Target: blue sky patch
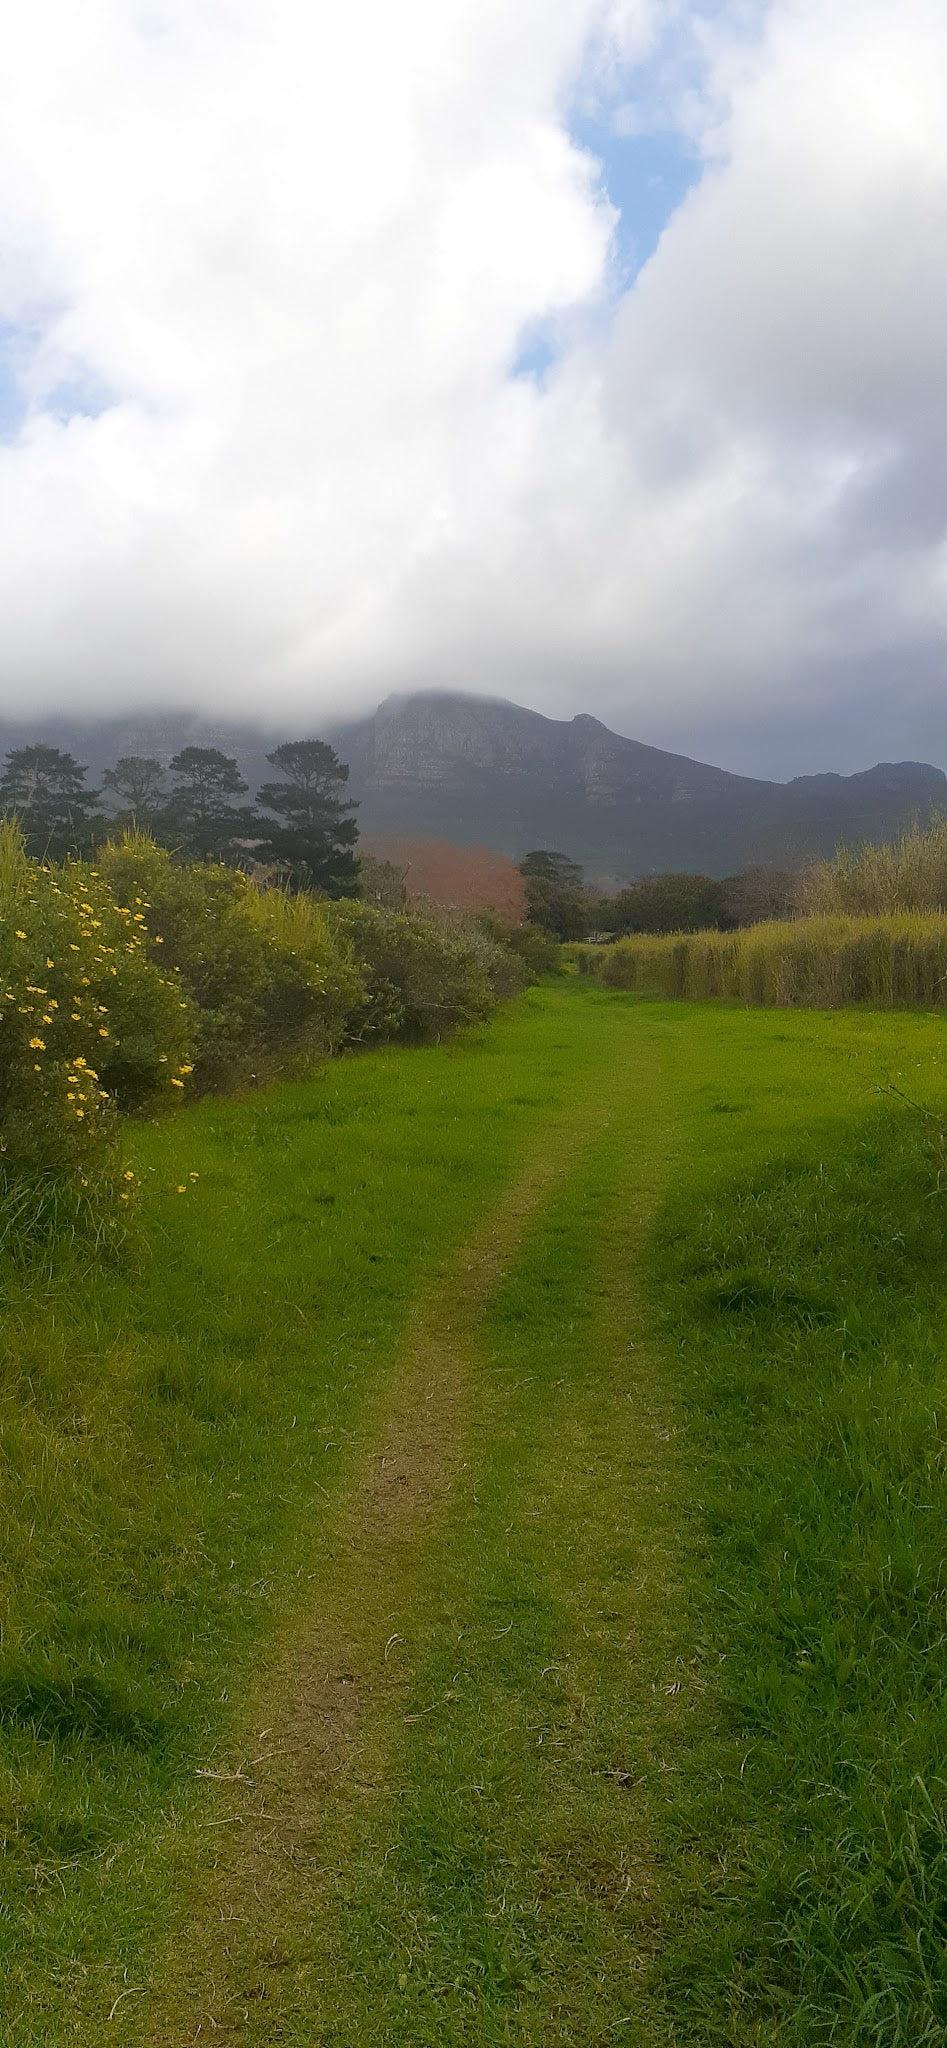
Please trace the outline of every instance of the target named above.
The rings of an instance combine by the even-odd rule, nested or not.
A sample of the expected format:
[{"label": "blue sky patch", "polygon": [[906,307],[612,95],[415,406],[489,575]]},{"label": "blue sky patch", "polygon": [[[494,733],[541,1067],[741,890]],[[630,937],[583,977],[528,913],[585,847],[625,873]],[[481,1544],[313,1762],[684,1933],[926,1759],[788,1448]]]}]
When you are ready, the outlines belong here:
[{"label": "blue sky patch", "polygon": [[661,234],[689,191],[698,183],[704,166],[684,139],[674,131],[626,136],[609,132],[589,123],[573,127],[573,140],[593,153],[602,165],[604,187],[619,216],[616,233],[621,283],[626,288],[657,248]]}]

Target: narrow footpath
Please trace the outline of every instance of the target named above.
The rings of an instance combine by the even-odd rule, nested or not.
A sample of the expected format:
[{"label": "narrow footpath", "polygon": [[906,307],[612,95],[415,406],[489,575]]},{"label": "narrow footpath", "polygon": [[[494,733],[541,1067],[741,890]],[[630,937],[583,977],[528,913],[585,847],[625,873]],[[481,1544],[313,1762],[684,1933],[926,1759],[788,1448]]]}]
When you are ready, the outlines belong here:
[{"label": "narrow footpath", "polygon": [[124,2009],[124,2039],[169,2048],[225,2039],[320,2048],[399,2043],[594,2043],[662,2038],[635,2002],[657,1887],[643,1792],[670,1763],[676,1729],[692,1705],[686,1681],[674,1411],[637,1304],[636,1247],[669,1174],[676,1136],[655,1077],[661,1049],[641,1040],[633,1063],[604,1077],[544,1130],[539,1143],[430,1299],[419,1305],[377,1408],[357,1447],[343,1498],[316,1540],[314,1611],[246,1706],[244,1750],[209,1767],[199,1854],[175,1939],[149,1996]]}]

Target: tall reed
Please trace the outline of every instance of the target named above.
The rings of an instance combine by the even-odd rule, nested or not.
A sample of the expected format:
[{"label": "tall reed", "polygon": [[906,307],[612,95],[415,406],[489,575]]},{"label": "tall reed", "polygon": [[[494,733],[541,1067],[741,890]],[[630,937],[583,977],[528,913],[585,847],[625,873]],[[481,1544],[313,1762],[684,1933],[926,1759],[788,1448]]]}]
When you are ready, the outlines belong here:
[{"label": "tall reed", "polygon": [[947,1007],[947,914],[907,912],[877,917],[809,916],[790,922],[766,923],[733,933],[703,932],[690,935],[629,938],[610,947],[582,948],[578,954],[579,969],[607,987],[687,1000],[725,998],[748,1005],[835,1008],[861,1003],[876,1009]]},{"label": "tall reed", "polygon": [[916,826],[891,843],[840,848],[833,859],[817,863],[804,878],[801,887],[801,908],[810,914],[841,914],[861,917],[913,911],[947,911],[947,816],[923,826]]}]

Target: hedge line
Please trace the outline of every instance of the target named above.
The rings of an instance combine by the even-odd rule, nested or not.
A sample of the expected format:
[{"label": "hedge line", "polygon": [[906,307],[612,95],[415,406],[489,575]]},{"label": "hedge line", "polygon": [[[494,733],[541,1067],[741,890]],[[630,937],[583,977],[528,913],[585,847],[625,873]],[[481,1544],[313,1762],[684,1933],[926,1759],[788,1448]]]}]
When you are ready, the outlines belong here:
[{"label": "hedge line", "polygon": [[147,1113],[196,1091],[221,1090],[287,1072],[299,1073],[347,1045],[394,1037],[431,1039],[488,1015],[498,1000],[522,987],[526,972],[513,950],[473,918],[420,907],[395,912],[261,888],[230,867],[183,864],[139,833],[100,849],[94,865],[77,859],[57,867],[29,857],[16,824],[0,824],[0,1246],[17,1255],[82,1232],[97,1245],[119,1236],[136,1188],[121,1160],[118,1112]]}]

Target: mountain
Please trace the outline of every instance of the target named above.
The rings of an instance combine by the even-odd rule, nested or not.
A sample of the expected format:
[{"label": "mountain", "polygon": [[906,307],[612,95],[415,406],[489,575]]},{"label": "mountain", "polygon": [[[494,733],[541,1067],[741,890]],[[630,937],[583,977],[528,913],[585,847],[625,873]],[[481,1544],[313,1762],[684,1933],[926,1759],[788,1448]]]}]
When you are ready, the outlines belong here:
[{"label": "mountain", "polygon": [[[855,775],[815,774],[780,783],[745,777],[622,737],[586,713],[561,722],[510,703],[456,694],[390,696],[373,715],[339,726],[309,722],[309,735],[328,738],[351,767],[351,792],[359,801],[359,826],[366,837],[428,837],[520,857],[533,847],[557,847],[582,863],[590,880],[613,882],[664,869],[695,870],[719,876],[756,863],[783,867],[833,850],[838,843],[889,838],[913,821],[947,809],[947,777],[941,769],[918,763],[882,764]],[[0,725],[0,752],[38,739],[69,749],[95,774],[122,753],[152,753],[165,760],[184,744],[214,745],[237,757],[252,790],[267,776],[265,753],[282,738],[304,736],[308,722],[297,718],[266,729],[170,713],[95,720],[68,718]]]},{"label": "mountain", "polygon": [[918,763],[883,764],[850,777],[828,774],[799,777],[785,784],[744,777],[619,736],[587,713],[559,722],[512,704],[456,695],[414,695],[388,698],[372,716],[336,729],[329,737],[349,765],[362,830],[378,835],[409,831],[465,845],[486,845],[516,858],[537,845],[561,849],[583,864],[590,879],[613,881],[663,869],[694,870],[720,876],[754,863],[788,867],[813,854],[831,853],[839,842],[886,839],[911,822],[947,808],[947,777],[942,770]]}]

